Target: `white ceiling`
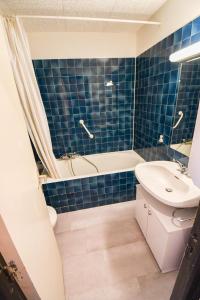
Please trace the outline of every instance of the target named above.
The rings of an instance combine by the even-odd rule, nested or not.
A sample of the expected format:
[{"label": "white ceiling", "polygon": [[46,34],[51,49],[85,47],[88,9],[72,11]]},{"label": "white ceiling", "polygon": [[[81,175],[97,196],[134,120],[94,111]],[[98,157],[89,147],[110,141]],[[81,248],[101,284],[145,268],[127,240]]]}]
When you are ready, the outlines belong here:
[{"label": "white ceiling", "polygon": [[[0,9],[3,14],[10,15],[43,15],[78,16],[101,17],[148,20],[167,0],[0,0]],[[106,32],[135,32],[139,27],[139,25],[130,24],[97,22],[73,21],[65,20],[65,21],[33,19],[26,19],[24,22],[27,30],[31,32],[40,31],[75,31]]]}]

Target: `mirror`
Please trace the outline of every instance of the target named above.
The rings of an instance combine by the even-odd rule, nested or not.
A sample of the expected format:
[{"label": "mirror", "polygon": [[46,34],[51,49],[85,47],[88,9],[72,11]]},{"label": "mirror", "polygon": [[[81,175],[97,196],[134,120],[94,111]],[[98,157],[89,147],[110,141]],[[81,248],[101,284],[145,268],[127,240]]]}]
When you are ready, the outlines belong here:
[{"label": "mirror", "polygon": [[171,148],[189,157],[191,148],[194,131],[197,114],[199,104],[200,96],[200,58],[186,62],[180,63],[180,78],[177,96],[176,101],[176,107],[174,117],[174,121],[172,134],[171,139]]}]

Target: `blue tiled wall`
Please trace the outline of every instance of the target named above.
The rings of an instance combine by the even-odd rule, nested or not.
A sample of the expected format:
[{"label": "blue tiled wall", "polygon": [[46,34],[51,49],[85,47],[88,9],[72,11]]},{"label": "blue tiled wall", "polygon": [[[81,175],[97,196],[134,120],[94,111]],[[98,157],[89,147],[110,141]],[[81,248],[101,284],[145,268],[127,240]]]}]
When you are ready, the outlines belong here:
[{"label": "blue tiled wall", "polygon": [[[132,149],[133,125],[133,94],[134,82],[135,62],[134,58],[110,58],[106,59],[74,59],[34,60],[33,63],[42,98],[48,119],[54,152],[57,158],[65,153],[76,152],[80,154],[89,154]],[[80,119],[84,120],[86,125],[91,132],[95,135],[95,139],[91,140],[79,124]],[[115,83],[113,87],[105,87],[105,83],[111,80]]]},{"label": "blue tiled wall", "polygon": [[127,171],[129,172],[124,172],[90,177],[46,184],[43,185],[43,189],[45,197],[47,204],[52,206],[56,209],[58,213],[62,213],[81,209],[117,203],[125,201],[133,200],[135,199],[136,181],[135,175],[133,171]]},{"label": "blue tiled wall", "polygon": [[170,63],[169,58],[170,54],[195,42],[200,41],[200,17],[175,32],[152,47],[139,56],[136,61],[136,88],[135,111],[135,117],[134,121],[135,125],[135,130],[134,134],[135,138],[134,143],[135,148],[139,148],[154,147],[158,146],[159,135],[164,133],[164,141],[167,146],[170,142],[171,137],[173,120],[176,102],[176,96],[180,72],[179,71],[179,63]]},{"label": "blue tiled wall", "polygon": [[200,97],[200,59],[190,62],[184,63],[182,64],[180,81],[178,94],[177,97],[176,114],[175,123],[177,122],[179,117],[178,112],[183,110],[184,116],[180,123],[178,127],[173,130],[172,139],[172,143],[179,143],[183,141],[183,139],[190,140],[194,137],[193,136],[198,109]]}]

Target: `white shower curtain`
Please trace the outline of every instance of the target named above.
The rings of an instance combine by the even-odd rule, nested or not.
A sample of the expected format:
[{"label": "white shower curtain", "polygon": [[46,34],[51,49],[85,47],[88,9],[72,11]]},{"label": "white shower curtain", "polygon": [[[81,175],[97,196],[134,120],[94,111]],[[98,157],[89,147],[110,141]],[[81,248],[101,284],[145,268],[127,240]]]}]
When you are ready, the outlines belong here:
[{"label": "white shower curtain", "polygon": [[59,178],[59,171],[57,167],[56,160],[53,153],[49,129],[45,111],[36,79],[32,63],[27,37],[22,23],[20,19],[16,17],[8,17],[2,18],[1,16],[1,22],[3,23],[8,43],[8,49],[10,53],[12,67],[15,80],[19,95],[25,118],[29,134],[39,157],[49,175],[54,178]]}]

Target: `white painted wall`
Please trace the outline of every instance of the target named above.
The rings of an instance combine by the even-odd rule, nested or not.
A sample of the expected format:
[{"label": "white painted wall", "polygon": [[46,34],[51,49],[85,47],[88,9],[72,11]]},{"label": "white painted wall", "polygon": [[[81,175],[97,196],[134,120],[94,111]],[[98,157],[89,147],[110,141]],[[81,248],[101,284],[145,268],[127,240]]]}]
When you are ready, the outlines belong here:
[{"label": "white painted wall", "polygon": [[189,172],[195,185],[199,187],[200,189],[200,161],[199,157],[200,149],[200,138],[199,140],[200,132],[200,104],[199,107],[196,122],[195,127],[192,144],[189,160],[189,166],[188,164],[189,170]]},{"label": "white painted wall", "polygon": [[42,300],[64,300],[64,290],[61,261],[53,231],[50,224],[47,210],[43,194],[38,185],[37,171],[27,131],[23,114],[21,108],[17,91],[12,74],[11,67],[2,28],[2,24],[0,21],[0,42],[1,46],[0,57],[0,91],[1,105],[0,128],[0,138],[1,142],[0,153],[0,213],[4,223],[12,239],[14,245],[38,293]]},{"label": "white painted wall", "polygon": [[152,46],[180,28],[200,15],[200,0],[169,0],[152,16],[151,20],[162,22],[160,26],[142,26],[137,32],[136,42],[137,46],[137,55],[141,54]]},{"label": "white painted wall", "polygon": [[151,18],[151,20],[161,22],[161,26],[154,26],[146,25],[141,27],[136,33],[124,32],[119,33],[97,32],[28,32],[28,36],[32,57],[34,59],[61,58],[86,58],[109,57],[134,57],[140,54],[158,42],[172,33],[200,15],[200,0],[168,0]]},{"label": "white painted wall", "polygon": [[63,58],[87,58],[120,57],[135,57],[136,53],[136,38],[134,34],[126,33],[109,33],[87,32],[34,32],[32,33],[28,33],[28,38],[30,43],[30,47],[31,53],[33,59]]}]

